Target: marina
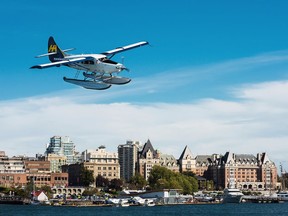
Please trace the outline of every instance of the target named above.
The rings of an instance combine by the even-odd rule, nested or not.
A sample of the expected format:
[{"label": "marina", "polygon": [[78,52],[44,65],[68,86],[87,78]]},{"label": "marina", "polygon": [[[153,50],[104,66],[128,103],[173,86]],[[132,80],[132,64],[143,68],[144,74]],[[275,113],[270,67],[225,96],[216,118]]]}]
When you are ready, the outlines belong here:
[{"label": "marina", "polygon": [[74,207],[70,206],[49,206],[13,205],[1,205],[0,211],[0,215],[11,215],[15,216],[20,215],[40,215],[44,216],[49,215],[58,215],[62,214],[65,210],[65,214],[71,216],[78,215],[83,215],[87,216],[94,215],[107,215],[111,216],[116,215],[182,215],[211,215],[216,216],[231,215],[235,216],[240,215],[259,215],[263,216],[268,215],[286,216],[288,212],[288,203],[280,204],[260,204],[248,203],[238,204],[231,203],[223,205],[219,204],[189,205],[169,205],[150,207],[131,207],[125,208],[115,207],[111,207],[81,206]]}]

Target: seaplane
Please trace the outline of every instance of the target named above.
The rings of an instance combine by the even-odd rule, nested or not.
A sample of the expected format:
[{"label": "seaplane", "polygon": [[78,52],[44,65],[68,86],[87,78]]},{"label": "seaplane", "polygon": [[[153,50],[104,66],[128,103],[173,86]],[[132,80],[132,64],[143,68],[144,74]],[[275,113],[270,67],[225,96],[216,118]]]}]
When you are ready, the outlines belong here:
[{"label": "seaplane", "polygon": [[129,69],[125,67],[123,63],[116,62],[110,59],[117,54],[125,51],[143,46],[150,44],[146,41],[143,41],[117,48],[97,54],[77,54],[79,55],[68,54],[69,51],[75,50],[75,48],[65,49],[61,50],[56,43],[53,37],[51,36],[48,41],[48,53],[42,54],[35,57],[38,58],[48,56],[50,61],[50,63],[41,64],[30,67],[32,69],[42,69],[51,67],[55,67],[66,66],[77,70],[76,76],[78,77],[80,71],[84,72],[83,73],[84,79],[69,78],[63,77],[64,81],[83,87],[87,89],[98,90],[104,90],[109,88],[113,85],[123,85],[128,83],[132,80],[129,78],[121,77],[117,75],[124,70],[129,71]]}]

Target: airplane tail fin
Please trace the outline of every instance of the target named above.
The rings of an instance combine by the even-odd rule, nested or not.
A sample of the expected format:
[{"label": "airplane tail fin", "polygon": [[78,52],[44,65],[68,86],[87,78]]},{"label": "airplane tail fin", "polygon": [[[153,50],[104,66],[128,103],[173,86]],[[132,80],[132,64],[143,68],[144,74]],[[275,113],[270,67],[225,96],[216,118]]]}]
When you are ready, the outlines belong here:
[{"label": "airplane tail fin", "polygon": [[48,52],[50,55],[49,54],[49,59],[51,62],[55,62],[63,60],[63,58],[67,55],[59,48],[54,40],[53,36],[49,37],[48,44]]}]

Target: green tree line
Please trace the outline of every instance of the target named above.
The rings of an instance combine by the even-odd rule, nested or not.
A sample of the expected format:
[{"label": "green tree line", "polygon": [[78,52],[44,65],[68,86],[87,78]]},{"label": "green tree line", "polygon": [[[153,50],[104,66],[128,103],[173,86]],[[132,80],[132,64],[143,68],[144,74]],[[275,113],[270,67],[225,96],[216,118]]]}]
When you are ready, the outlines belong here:
[{"label": "green tree line", "polygon": [[182,173],[184,174],[174,172],[164,167],[156,166],[154,166],[151,171],[148,181],[150,186],[152,190],[167,189],[179,189],[181,190],[183,194],[191,194],[194,192],[198,191],[198,183],[196,178],[194,178],[192,173]]}]

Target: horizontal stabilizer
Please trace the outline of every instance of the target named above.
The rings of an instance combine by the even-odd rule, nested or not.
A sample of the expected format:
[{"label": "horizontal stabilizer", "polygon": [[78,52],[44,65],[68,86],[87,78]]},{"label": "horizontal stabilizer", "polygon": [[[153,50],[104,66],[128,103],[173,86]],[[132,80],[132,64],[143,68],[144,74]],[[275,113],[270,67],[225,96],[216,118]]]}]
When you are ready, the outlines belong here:
[{"label": "horizontal stabilizer", "polygon": [[35,56],[35,58],[39,58],[51,55],[57,54],[57,52],[49,52],[51,53],[40,54],[42,55]]},{"label": "horizontal stabilizer", "polygon": [[[42,55],[35,56],[35,58],[39,58],[43,57],[57,54],[57,52],[49,52],[51,53],[40,54]],[[70,48],[68,49],[62,50],[62,52],[66,52],[71,51],[76,49],[74,48]]]},{"label": "horizontal stabilizer", "polygon": [[63,52],[67,52],[77,49],[75,48],[68,48],[70,49],[65,49],[61,51]]},{"label": "horizontal stabilizer", "polygon": [[73,83],[72,84],[78,85],[87,89],[98,90],[104,90],[110,88],[111,86],[112,85],[101,82],[85,80],[72,79],[70,78],[63,77],[63,80],[69,83]]}]

